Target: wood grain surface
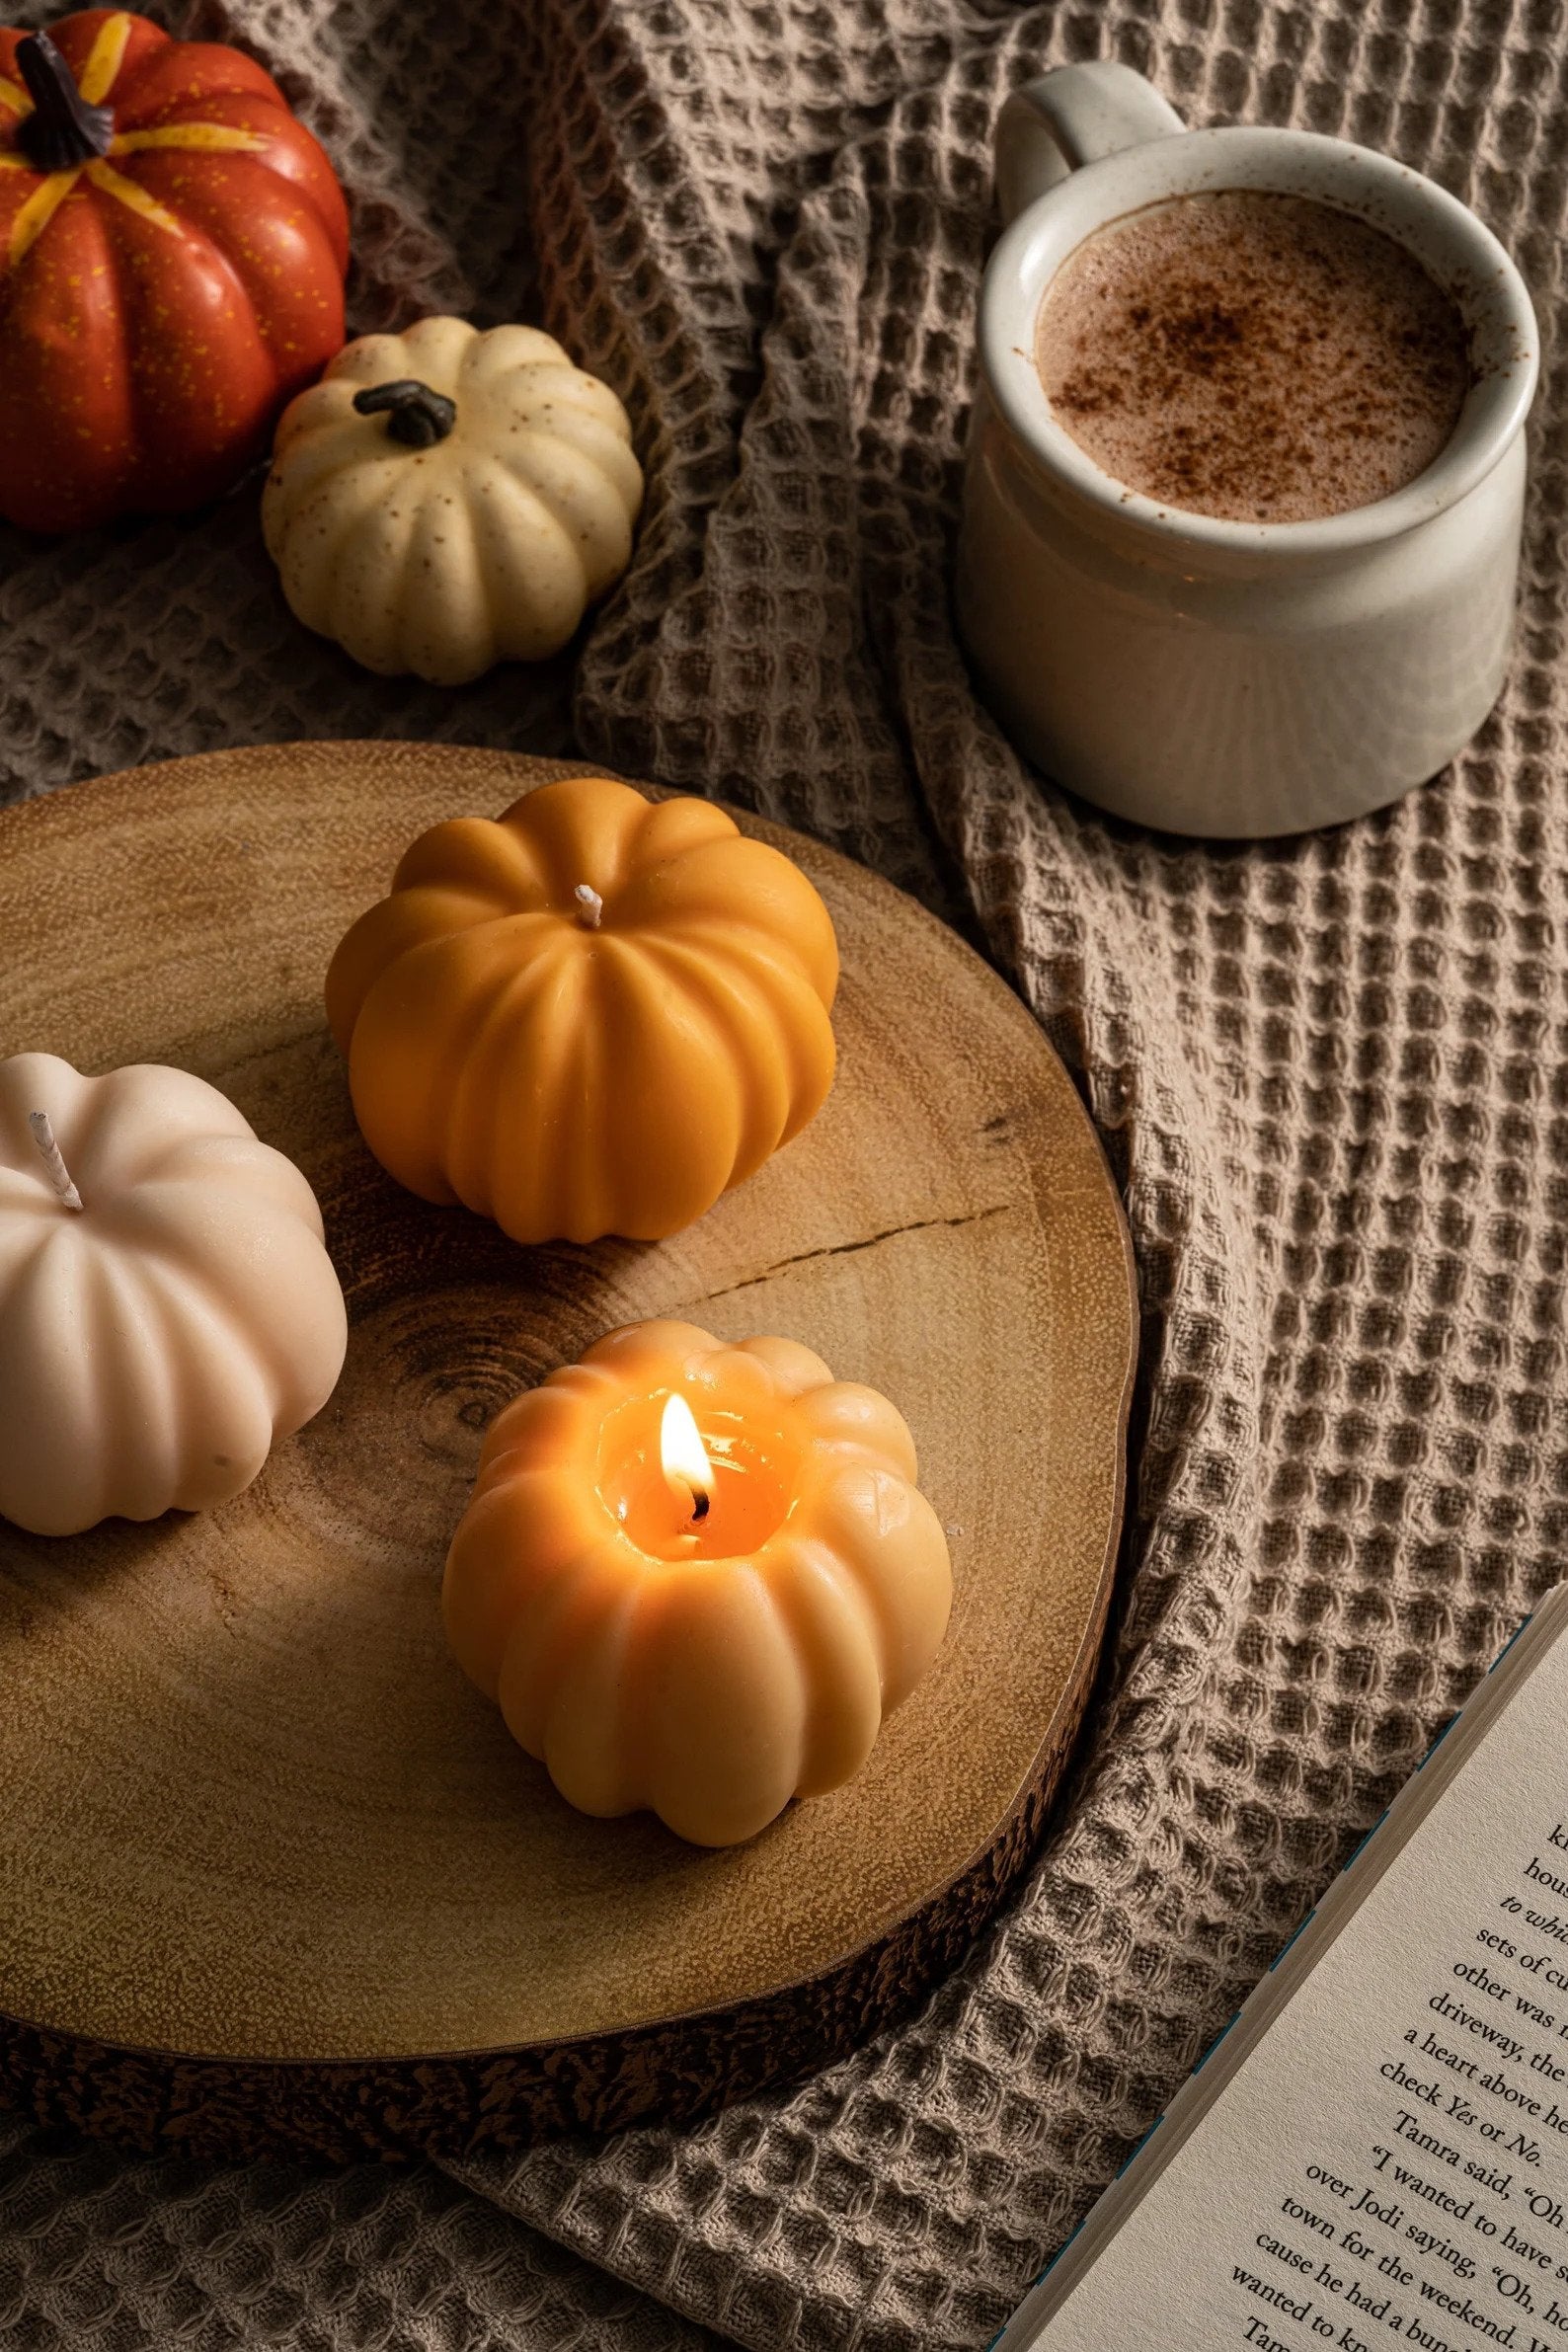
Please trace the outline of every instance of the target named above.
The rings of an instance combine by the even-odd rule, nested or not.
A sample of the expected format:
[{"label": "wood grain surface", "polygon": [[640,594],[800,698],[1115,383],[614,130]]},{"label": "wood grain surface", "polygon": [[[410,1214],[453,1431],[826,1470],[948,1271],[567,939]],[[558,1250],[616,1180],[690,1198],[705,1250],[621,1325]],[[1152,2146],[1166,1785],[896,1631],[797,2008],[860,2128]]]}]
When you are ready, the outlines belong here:
[{"label": "wood grain surface", "polygon": [[[0,1053],[41,1047],[96,1071],[137,1058],[174,1061],[216,1083],[313,1181],[351,1306],[350,1358],[336,1398],[228,1508],[53,1542],[0,1529],[0,2081],[38,2113],[130,2142],[216,2154],[469,2148],[697,2110],[823,2062],[909,2005],[962,1951],[1027,1864],[1088,1693],[1115,1562],[1136,1323],[1128,1237],[1108,1169],[1072,1086],[1026,1010],[967,947],[895,890],[817,844],[743,821],[799,859],[830,906],[842,946],[838,1083],[814,1126],[694,1227],[664,1244],[521,1249],[464,1211],[435,1211],[396,1189],[359,1143],[320,1000],[329,953],[421,827],[455,813],[493,814],[561,763],[417,745],[326,744],[223,751],[71,789],[0,816]],[[667,1312],[731,1336],[782,1332],[894,1398],[915,1432],[924,1487],[949,1529],[958,1598],[944,1652],[850,1787],[790,1810],[748,1845],[711,1852],[684,1845],[649,1817],[597,1823],[572,1812],[446,1655],[436,1605],[441,1561],[490,1417],[505,1400],[619,1322]]]}]

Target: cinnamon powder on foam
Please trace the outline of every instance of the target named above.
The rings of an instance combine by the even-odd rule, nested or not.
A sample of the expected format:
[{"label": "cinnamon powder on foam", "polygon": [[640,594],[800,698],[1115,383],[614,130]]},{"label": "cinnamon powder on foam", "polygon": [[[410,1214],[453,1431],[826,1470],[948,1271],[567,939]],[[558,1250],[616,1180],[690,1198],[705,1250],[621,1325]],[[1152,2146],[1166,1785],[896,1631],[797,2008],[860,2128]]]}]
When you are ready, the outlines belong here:
[{"label": "cinnamon powder on foam", "polygon": [[1358,219],[1306,198],[1240,190],[1183,196],[1113,222],[1070,255],[1048,288],[1039,319],[1035,359],[1057,419],[1106,474],[1163,504],[1222,518],[1266,522],[1307,520],[1368,505],[1416,479],[1449,440],[1472,378],[1465,330],[1456,307],[1402,246]]}]

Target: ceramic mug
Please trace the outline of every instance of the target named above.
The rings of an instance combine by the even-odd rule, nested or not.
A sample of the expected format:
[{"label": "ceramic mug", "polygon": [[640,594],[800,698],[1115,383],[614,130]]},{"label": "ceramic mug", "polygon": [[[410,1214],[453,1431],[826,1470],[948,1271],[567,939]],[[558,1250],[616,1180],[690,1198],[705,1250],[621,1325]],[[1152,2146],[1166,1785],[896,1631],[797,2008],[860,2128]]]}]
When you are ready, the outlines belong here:
[{"label": "ceramic mug", "polygon": [[[1501,690],[1512,633],[1525,480],[1524,428],[1538,370],[1538,334],[1526,287],[1505,251],[1469,210],[1429,180],[1385,157],[1329,136],[1258,126],[1190,131],[1142,76],[1109,62],[1060,68],[1013,94],[997,124],[997,187],[1007,227],[987,266],[980,303],[980,385],[970,440],[956,585],[958,624],[987,699],[1016,745],[1047,773],[1113,813],[1148,825],[1211,836],[1259,836],[1329,824],[1383,805],[1438,771],[1475,732]],[[1052,275],[1086,237],[1128,212],[1190,193],[1251,188],[1311,197],[1357,214],[1404,245],[1457,303],[1470,335],[1474,380],[1449,444],[1417,480],[1374,505],[1312,521],[1256,525],[1171,510],[1113,481],[1054,418],[1033,360],[1037,315]]]}]

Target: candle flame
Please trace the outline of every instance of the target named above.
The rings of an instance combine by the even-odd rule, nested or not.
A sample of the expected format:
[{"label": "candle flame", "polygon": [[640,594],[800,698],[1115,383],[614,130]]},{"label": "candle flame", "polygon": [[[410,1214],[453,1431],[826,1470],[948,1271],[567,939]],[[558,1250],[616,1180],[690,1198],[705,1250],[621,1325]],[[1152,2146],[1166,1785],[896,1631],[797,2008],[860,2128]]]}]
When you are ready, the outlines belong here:
[{"label": "candle flame", "polygon": [[697,1521],[707,1516],[713,1484],[711,1465],[690,1408],[680,1395],[672,1393],[666,1402],[661,1429],[661,1464],[665,1478],[673,1491],[688,1490],[691,1498],[690,1516]]}]

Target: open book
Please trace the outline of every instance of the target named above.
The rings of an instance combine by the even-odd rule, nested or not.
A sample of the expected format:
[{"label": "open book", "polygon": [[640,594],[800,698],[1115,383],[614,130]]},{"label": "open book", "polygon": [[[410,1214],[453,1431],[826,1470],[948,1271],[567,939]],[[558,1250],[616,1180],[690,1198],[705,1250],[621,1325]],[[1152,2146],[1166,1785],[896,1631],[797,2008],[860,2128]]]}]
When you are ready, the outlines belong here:
[{"label": "open book", "polygon": [[1312,2352],[1568,2351],[1568,1585],[1529,1619],[995,2343],[1001,2352]]}]

